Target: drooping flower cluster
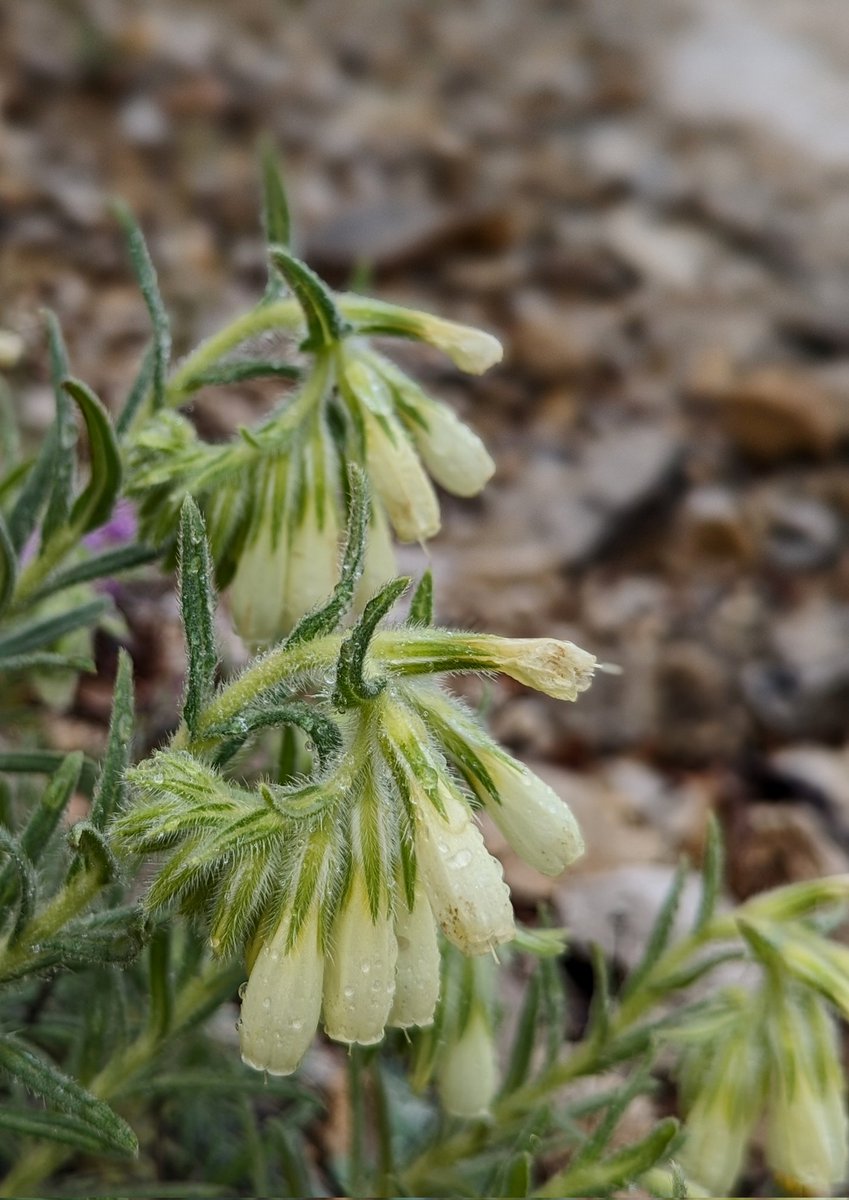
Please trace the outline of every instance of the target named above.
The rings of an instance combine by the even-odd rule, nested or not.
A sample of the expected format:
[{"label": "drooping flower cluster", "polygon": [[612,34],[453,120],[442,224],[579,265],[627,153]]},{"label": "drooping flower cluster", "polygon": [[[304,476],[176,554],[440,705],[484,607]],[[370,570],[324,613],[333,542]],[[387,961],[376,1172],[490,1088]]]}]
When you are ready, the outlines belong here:
[{"label": "drooping flower cluster", "polygon": [[[440,527],[439,503],[429,477],[460,497],[478,494],[493,473],[494,465],[482,442],[446,405],[427,395],[413,380],[370,345],[369,332],[422,339],[445,351],[461,369],[479,374],[501,358],[501,347],[492,335],[422,313],[349,295],[337,297],[340,315],[334,333],[309,349],[309,364],[298,387],[259,425],[225,446],[202,442],[189,420],[170,410],[161,410],[135,433],[129,455],[129,492],[138,499],[143,533],[157,545],[172,539],[178,511],[185,494],[192,494],[204,508],[219,587],[231,583],[231,606],[237,630],[253,645],[270,643],[288,632],[299,618],[327,595],[338,579],[339,539],[348,513],[343,464],[357,462],[365,467],[373,485],[369,543],[357,608],[396,572],[390,528],[400,541],[425,541]],[[307,314],[295,319],[291,332],[303,336],[309,323],[308,301]]]},{"label": "drooping flower cluster", "polygon": [[755,990],[729,989],[716,1000],[702,1019],[687,1026],[682,1035],[688,1044],[680,1075],[686,1116],[684,1144],[678,1158],[688,1177],[709,1195],[727,1195],[741,1174],[749,1143],[759,1122],[766,1116],[765,1160],[780,1186],[793,1195],[821,1196],[845,1179],[849,1166],[849,1125],[837,1027],[818,990],[832,999],[824,971],[812,988],[788,979],[783,960],[773,959],[771,973]]},{"label": "drooping flower cluster", "polygon": [[[462,651],[453,633],[427,629],[382,631],[371,643],[372,665],[392,669],[381,691],[349,712],[327,708],[341,743],[316,778],[252,791],[230,784],[217,771],[185,751],[165,751],[131,773],[138,799],[114,828],[119,843],[136,852],[172,849],[147,898],[153,907],[176,900],[190,911],[206,910],[215,948],[225,952],[249,941],[250,974],[243,1000],[241,1034],[243,1056],[252,1065],[281,1075],[295,1070],[321,1021],[328,1036],[346,1043],[374,1044],[387,1029],[431,1024],[441,988],[437,928],[465,955],[483,955],[515,937],[513,911],[500,864],[486,849],[470,798],[485,806],[526,860],[549,874],[558,874],[583,852],[582,838],[570,810],[546,784],[496,744],[461,703],[440,689],[434,679],[409,676],[427,644],[434,662],[452,651],[455,669],[514,668],[511,643],[499,638],[469,637]],[[580,691],[589,683],[593,658],[562,642],[557,653],[572,672],[552,681],[545,664],[533,678],[544,689]]]}]

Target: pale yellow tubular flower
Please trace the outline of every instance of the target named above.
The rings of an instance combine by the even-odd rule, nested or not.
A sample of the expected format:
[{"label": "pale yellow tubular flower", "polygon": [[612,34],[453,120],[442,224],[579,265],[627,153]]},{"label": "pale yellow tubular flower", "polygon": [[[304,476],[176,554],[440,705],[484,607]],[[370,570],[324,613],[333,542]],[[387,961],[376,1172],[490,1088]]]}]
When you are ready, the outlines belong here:
[{"label": "pale yellow tubular flower", "polygon": [[275,1075],[289,1075],[297,1069],[316,1032],[321,1009],[324,959],[318,944],[318,913],[315,905],[310,911],[291,950],[286,950],[289,928],[288,918],[282,922],[272,939],[262,946],[252,968],[242,1002],[239,1026],[241,1057],[248,1065]]},{"label": "pale yellow tubular flower", "polygon": [[383,505],[399,540],[407,542],[423,541],[435,535],[440,527],[439,505],[434,490],[410,439],[396,415],[390,391],[381,375],[362,357],[352,354],[346,361],[340,382],[349,401],[356,403],[362,418],[365,433],[367,470],[374,489]]},{"label": "pale yellow tubular flower", "polygon": [[394,997],[397,945],[390,913],[381,913],[375,922],[370,912],[364,882],[359,873],[355,873],[350,893],[335,922],[324,980],[323,1023],[328,1036],[340,1042],[372,1045],[382,1040]]},{"label": "pale yellow tubular flower", "polygon": [[735,1022],[732,1030],[716,1039],[709,1056],[703,1053],[693,1080],[695,1096],[684,1123],[685,1142],[676,1156],[685,1174],[707,1190],[711,1196],[728,1196],[742,1170],[748,1144],[765,1099],[763,1056],[749,1020],[740,1019]]},{"label": "pale yellow tubular flower", "polygon": [[519,762],[487,749],[475,746],[475,752],[487,769],[499,796],[500,803],[494,802],[485,791],[480,792],[488,813],[519,856],[538,871],[551,876],[560,874],[585,852],[584,840],[577,822],[569,807],[548,784]]},{"label": "pale yellow tubular flower", "polygon": [[590,686],[597,660],[595,656],[571,642],[548,638],[510,639],[484,635],[478,637],[471,635],[468,640],[473,648],[479,648],[482,654],[491,658],[495,668],[527,686],[558,699],[573,701]]},{"label": "pale yellow tubular flower", "polygon": [[409,431],[426,468],[437,483],[451,493],[461,497],[473,497],[482,490],[495,471],[495,464],[481,439],[445,405],[432,400],[421,407],[421,415],[427,423],[426,429],[414,421],[409,424]]},{"label": "pale yellow tubular flower", "polygon": [[440,783],[440,795],[446,815],[442,816],[422,790],[417,796],[415,845],[418,867],[435,918],[450,941],[466,954],[482,954],[515,937],[515,925],[509,890],[503,878],[502,867],[487,850],[468,806],[445,782]]},{"label": "pale yellow tubular flower", "polygon": [[339,577],[339,522],[334,504],[330,500],[325,504],[321,524],[316,506],[310,495],[303,519],[291,533],[283,599],[279,621],[278,637],[289,632],[303,615],[328,599]]},{"label": "pale yellow tubular flower", "polygon": [[437,1069],[437,1084],[442,1106],[449,1114],[468,1119],[482,1118],[488,1114],[498,1086],[498,1073],[494,1041],[485,1016],[476,1005],[458,1039],[445,1047]]},{"label": "pale yellow tubular flower", "polygon": [[803,1007],[789,1003],[770,1094],[767,1128],[766,1159],[780,1186],[792,1195],[821,1196],[831,1194],[834,1187],[845,1180],[849,1166],[849,1124],[847,1120],[845,1088],[840,1062],[840,1047],[836,1029],[821,1001],[812,997]]},{"label": "pale yellow tubular flower", "polygon": [[265,644],[277,639],[281,632],[281,611],[289,559],[289,542],[285,527],[281,527],[275,539],[269,519],[261,522],[256,534],[242,552],[230,588],[230,606],[236,630],[245,641],[254,646]]},{"label": "pale yellow tubular flower", "polygon": [[385,508],[398,539],[403,542],[421,542],[434,536],[440,529],[439,505],[434,490],[409,438],[400,422],[393,416],[380,417],[363,408],[366,436],[367,469],[376,492]]},{"label": "pale yellow tubular flower", "polygon": [[398,949],[395,995],[388,1022],[391,1027],[402,1028],[432,1025],[440,989],[440,957],[435,920],[422,883],[417,881],[412,912],[408,907],[404,898],[399,896],[395,918],[395,931]]},{"label": "pale yellow tubular flower", "polygon": [[498,339],[485,331],[423,312],[410,312],[411,324],[420,338],[441,350],[462,370],[471,374],[482,374],[503,359],[503,348]]}]

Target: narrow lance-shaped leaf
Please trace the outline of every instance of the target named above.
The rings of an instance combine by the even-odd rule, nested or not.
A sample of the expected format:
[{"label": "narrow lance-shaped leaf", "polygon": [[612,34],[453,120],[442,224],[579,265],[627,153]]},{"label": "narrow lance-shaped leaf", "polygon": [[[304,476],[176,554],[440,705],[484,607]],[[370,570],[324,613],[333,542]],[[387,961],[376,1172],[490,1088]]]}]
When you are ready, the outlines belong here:
[{"label": "narrow lance-shaped leaf", "polygon": [[0,456],[2,456],[3,470],[7,473],[20,458],[20,441],[15,408],[10,390],[4,380],[0,378]]},{"label": "narrow lance-shaped leaf", "polygon": [[642,1175],[667,1157],[678,1134],[678,1123],[673,1117],[662,1119],[645,1138],[622,1149],[601,1162],[583,1164],[555,1176],[535,1193],[542,1197],[567,1197],[608,1196],[622,1188],[632,1184]]},{"label": "narrow lance-shaped leaf", "polygon": [[84,758],[82,751],[75,751],[67,756],[50,780],[44,792],[33,809],[20,838],[23,851],[34,864],[38,862],[80,781]]},{"label": "narrow lance-shaped leaf", "polygon": [[23,625],[9,631],[4,637],[0,637],[0,669],[7,669],[7,660],[13,660],[49,645],[69,632],[93,624],[110,606],[110,600],[104,597],[93,600],[54,617],[50,617]]},{"label": "narrow lance-shaped leaf", "polygon": [[349,330],[349,326],[340,315],[331,292],[316,274],[304,263],[293,255],[285,246],[275,245],[270,248],[271,262],[285,279],[304,313],[308,333],[307,348],[314,350],[330,347],[341,340]]},{"label": "narrow lance-shaped leaf", "polygon": [[27,474],[8,519],[9,537],[16,552],[20,553],[35,529],[39,515],[48,500],[52,485],[58,440],[57,428],[54,422],[44,439],[38,453]]},{"label": "narrow lance-shaped leaf", "polygon": [[591,1004],[586,1039],[599,1046],[603,1046],[609,1035],[611,1005],[609,973],[603,950],[597,943],[592,943],[591,950],[594,989]]},{"label": "narrow lance-shaped leaf", "polygon": [[5,521],[0,514],[0,612],[4,610],[13,596],[17,574],[17,559],[12,541]]},{"label": "narrow lance-shaped leaf", "polygon": [[702,873],[702,893],[699,907],[693,927],[693,933],[700,934],[714,916],[721,887],[724,868],[724,850],[721,830],[715,815],[711,814],[708,821]]},{"label": "narrow lance-shaped leaf", "polygon": [[101,884],[111,883],[117,876],[118,868],[114,856],[102,832],[89,821],[83,820],[74,824],[68,835],[69,844],[79,857],[72,862],[69,877],[73,876],[78,869],[77,862],[81,859],[86,871],[95,875]]},{"label": "narrow lance-shaped leaf", "polygon": [[432,572],[429,567],[423,574],[413,594],[409,613],[408,624],[413,625],[429,626],[433,623],[434,607],[433,580]]},{"label": "narrow lance-shaped leaf", "polygon": [[271,695],[263,707],[243,712],[230,723],[220,726],[213,726],[204,730],[204,738],[224,738],[215,756],[213,765],[220,768],[237,752],[252,733],[263,728],[279,728],[286,725],[298,727],[304,731],[313,743],[321,766],[338,751],[342,744],[342,736],[334,722],[319,712],[311,705],[297,701],[285,703],[272,703]]},{"label": "narrow lance-shaped leaf", "polygon": [[686,861],[680,861],[674,876],[655,921],[641,959],[628,976],[621,994],[623,999],[631,995],[639,989],[659,959],[669,943],[687,875],[688,868]]},{"label": "narrow lance-shaped leaf", "polygon": [[333,631],[351,606],[357,585],[362,575],[366,545],[369,515],[369,498],[367,481],[364,473],[358,465],[351,463],[348,472],[350,492],[346,540],[339,580],[328,602],[314,612],[306,614],[297,624],[286,641],[286,646],[293,646],[325,635]]},{"label": "narrow lance-shaped leaf", "polygon": [[523,1151],[509,1158],[500,1170],[492,1195],[499,1197],[527,1197],[530,1193],[533,1171],[533,1160],[531,1154],[527,1151]]},{"label": "narrow lance-shaped leaf", "polygon": [[146,349],[136,376],[123,407],[117,418],[115,426],[116,434],[120,439],[131,428],[135,418],[146,398],[153,388],[154,374],[157,363],[157,346],[155,340]]},{"label": "narrow lance-shaped leaf", "polygon": [[89,820],[95,828],[103,829],[113,814],[120,806],[123,794],[124,774],[130,762],[134,722],[134,702],[132,660],[126,650],[122,649],[119,654],[108,740],[99,778],[92,801]]},{"label": "narrow lance-shaped leaf", "polygon": [[47,596],[84,582],[99,579],[110,579],[123,572],[151,562],[159,557],[160,551],[152,547],[137,543],[113,548],[74,564],[49,578],[30,598],[33,603]]},{"label": "narrow lance-shaped leaf", "polygon": [[261,360],[242,360],[228,363],[217,364],[199,371],[180,384],[180,394],[188,395],[206,386],[221,386],[261,378],[276,378],[295,381],[302,377],[302,371],[292,364]]},{"label": "narrow lance-shaped leaf", "polygon": [[197,505],[191,496],[187,496],[181,509],[179,551],[179,579],[181,612],[187,650],[187,682],[182,715],[191,734],[196,732],[200,714],[211,697],[218,660],[214,627],[215,600],[210,553],[203,518]]},{"label": "narrow lance-shaped leaf", "polygon": [[12,1108],[0,1105],[0,1129],[23,1137],[43,1139],[66,1145],[86,1154],[96,1154],[114,1149],[108,1136],[102,1136],[90,1125],[67,1114],[43,1111],[31,1108]]},{"label": "narrow lance-shaped leaf", "polygon": [[131,211],[124,204],[115,204],[115,211],[126,235],[132,266],[144,298],[153,325],[154,339],[152,382],[153,405],[156,410],[165,404],[167,376],[171,353],[171,336],[169,319],[160,293],[155,269],[142,232]]},{"label": "narrow lance-shaped leaf", "polygon": [[500,1094],[507,1096],[525,1082],[529,1072],[538,1026],[541,992],[541,982],[539,970],[531,976],[528,983]]},{"label": "narrow lance-shaped leaf", "polygon": [[76,499],[70,514],[70,524],[84,534],[107,522],[120,491],[122,472],[118,444],[106,410],[90,388],[78,380],[68,378],[62,386],[81,408],[88,434],[90,453],[90,482]]},{"label": "narrow lance-shaped leaf", "polygon": [[84,1123],[100,1141],[119,1153],[133,1156],[138,1150],[137,1140],[132,1130],[109,1106],[88,1092],[73,1079],[63,1073],[53,1064],[39,1055],[13,1034],[0,1035],[0,1070],[23,1084],[29,1091],[42,1098],[50,1105]]},{"label": "narrow lance-shaped leaf", "polygon": [[[14,890],[13,894],[17,894],[18,909],[11,935],[11,943],[15,942],[30,919],[35,908],[37,885],[34,868],[22,850],[20,844],[4,829],[0,827],[0,854],[8,860],[8,865],[2,874],[11,870]],[[4,915],[0,908],[0,923]]]},{"label": "narrow lance-shaped leaf", "polygon": [[617,1090],[606,1109],[605,1115],[570,1161],[570,1171],[586,1163],[593,1163],[601,1157],[624,1113],[635,1097],[651,1089],[653,1085],[647,1068],[643,1067]]},{"label": "narrow lance-shaped leaf", "polygon": [[365,661],[369,645],[378,624],[408,587],[411,580],[405,576],[386,584],[368,603],[360,619],[347,640],[343,644],[340,650],[333,701],[336,706],[343,709],[353,706],[362,701],[374,698],[385,687],[385,681],[381,679],[367,680],[364,673]]},{"label": "narrow lance-shaped leaf", "polygon": [[[262,176],[263,216],[263,225],[267,245],[289,246],[291,241],[291,230],[290,213],[278,157],[274,147],[269,139],[263,139],[260,145],[260,163]],[[282,280],[271,262],[269,268],[269,276],[265,299],[270,300],[278,296],[282,289]]]},{"label": "narrow lance-shaped leaf", "polygon": [[[39,751],[14,751],[0,752],[0,772],[43,774],[51,775],[59,769],[67,757],[59,751],[37,750]],[[83,791],[90,792],[93,784],[97,768],[92,760],[84,757],[82,770],[79,783]]]},{"label": "narrow lance-shaped leaf", "polygon": [[158,1041],[164,1038],[170,1030],[173,1016],[173,982],[170,975],[171,949],[171,934],[169,926],[160,925],[154,933],[148,948],[148,974],[150,1001],[150,1007],[148,1025],[151,1035]]},{"label": "narrow lance-shaped leaf", "polygon": [[70,370],[67,353],[57,318],[49,309],[45,314],[50,351],[51,377],[55,397],[56,411],[55,426],[56,446],[51,491],[43,523],[42,536],[43,544],[65,527],[71,507],[74,487],[75,454],[77,431],[74,410],[63,384],[70,374]]}]

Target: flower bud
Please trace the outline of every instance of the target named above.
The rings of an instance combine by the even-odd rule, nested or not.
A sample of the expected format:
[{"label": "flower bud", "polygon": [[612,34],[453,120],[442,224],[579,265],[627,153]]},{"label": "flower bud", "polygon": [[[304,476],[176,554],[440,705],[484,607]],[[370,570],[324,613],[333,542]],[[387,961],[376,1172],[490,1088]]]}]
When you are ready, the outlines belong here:
[{"label": "flower bud", "polygon": [[768,1113],[766,1151],[767,1161],[781,1187],[792,1195],[820,1196],[830,1194],[835,1186],[845,1179],[849,1165],[849,1139],[844,1085],[840,1063],[840,1048],[835,1027],[821,1001],[805,992],[782,1004],[782,1019],[778,1022],[779,1038],[775,1050],[775,1060]]},{"label": "flower bud", "polygon": [[432,1025],[440,988],[440,957],[435,920],[420,880],[416,886],[412,912],[407,906],[405,899],[399,898],[395,919],[395,932],[398,950],[396,970],[396,990],[388,1024],[397,1028]]},{"label": "flower bud", "polygon": [[438,1090],[443,1107],[449,1114],[469,1119],[487,1116],[498,1085],[498,1075],[494,1041],[485,1015],[476,1004],[458,1039],[444,1047],[437,1071]]},{"label": "flower bud", "polygon": [[435,917],[448,939],[467,955],[482,954],[515,937],[515,926],[509,890],[504,880],[501,866],[486,849],[482,836],[468,807],[448,784],[440,782],[440,795],[445,811],[444,818],[423,791],[417,799],[415,844],[418,866]]},{"label": "flower bud", "polygon": [[558,699],[574,701],[578,695],[590,686],[596,662],[596,657],[572,643],[551,638],[510,639],[491,637],[482,637],[472,640],[475,646],[480,642],[485,653],[491,653],[496,668],[529,687]]},{"label": "flower bud", "polygon": [[495,465],[482,440],[445,405],[432,400],[419,406],[424,424],[410,421],[408,427],[420,455],[431,476],[446,490],[457,496],[470,497],[479,493],[494,473]]},{"label": "flower bud", "polygon": [[499,803],[493,802],[486,792],[482,794],[488,813],[519,856],[538,871],[551,876],[559,874],[584,853],[584,842],[578,825],[569,807],[548,784],[520,763],[503,754],[475,747],[475,751],[485,767],[498,793]]},{"label": "flower bud", "polygon": [[325,969],[323,1022],[327,1035],[337,1041],[370,1045],[382,1040],[394,997],[397,945],[390,916],[382,912],[375,921],[370,911],[364,881],[359,873],[355,873],[350,893],[335,922],[332,939],[332,949]]},{"label": "flower bud", "polygon": [[476,328],[425,313],[415,313],[417,336],[440,349],[463,371],[473,374],[481,374],[502,360],[503,354],[501,343],[492,335]]},{"label": "flower bud", "polygon": [[313,905],[292,948],[287,951],[290,919],[283,919],[271,941],[262,946],[252,968],[243,999],[239,1024],[241,1056],[248,1065],[275,1075],[289,1075],[297,1069],[315,1034],[321,1009],[324,962],[318,943],[318,909]]},{"label": "flower bud", "polygon": [[493,670],[501,672],[528,686],[558,699],[573,700],[590,685],[596,662],[595,656],[569,642],[548,638],[518,639],[448,630],[427,630],[394,631],[375,638],[374,646],[387,664],[405,674],[429,674],[462,670],[481,671]]}]

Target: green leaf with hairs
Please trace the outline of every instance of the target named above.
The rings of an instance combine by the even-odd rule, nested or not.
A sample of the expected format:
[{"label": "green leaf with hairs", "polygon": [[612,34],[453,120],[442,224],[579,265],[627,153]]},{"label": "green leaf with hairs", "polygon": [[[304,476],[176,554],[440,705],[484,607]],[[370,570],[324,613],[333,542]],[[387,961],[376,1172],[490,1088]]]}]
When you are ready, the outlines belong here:
[{"label": "green leaf with hairs", "polygon": [[150,316],[154,335],[153,349],[152,396],[154,409],[162,408],[165,402],[167,375],[171,354],[171,336],[169,319],[159,289],[156,272],[142,232],[133,214],[126,205],[118,203],[113,208],[126,236],[132,266]]},{"label": "green leaf with hairs", "polygon": [[13,595],[17,576],[17,556],[5,521],[0,514],[0,613],[6,608]]},{"label": "green leaf with hairs", "polygon": [[[38,750],[34,751],[12,751],[0,752],[0,772],[31,774],[52,774],[58,770],[66,760],[66,756],[60,751]],[[97,764],[91,759],[84,757],[79,783],[82,791],[90,792],[97,772]]]},{"label": "green leaf with hairs", "polygon": [[57,316],[48,310],[45,314],[47,324],[50,353],[51,377],[55,397],[56,411],[55,426],[56,450],[53,466],[53,476],[50,495],[42,527],[42,542],[46,544],[55,534],[66,527],[73,497],[77,432],[74,409],[62,384],[70,373],[68,358]]},{"label": "green leaf with hairs", "polygon": [[112,816],[122,805],[125,773],[131,758],[134,724],[134,698],[132,660],[125,649],[119,651],[118,667],[113,695],[112,711],[106,750],[92,801],[89,820],[95,828],[103,830]]},{"label": "green leaf with hairs", "polygon": [[688,864],[683,859],[678,865],[659,912],[652,927],[651,932],[640,960],[629,974],[621,992],[621,998],[625,999],[635,993],[642,985],[669,944],[688,872]]},{"label": "green leaf with hairs", "polygon": [[[179,390],[181,395],[189,395],[206,386],[223,386],[255,379],[274,378],[292,381],[298,381],[302,376],[301,369],[291,364],[279,363],[263,360],[242,360],[228,363],[215,364],[194,374],[188,379],[182,382]],[[246,433],[250,435],[249,429]]]},{"label": "green leaf with hairs", "polygon": [[50,577],[31,597],[32,603],[78,584],[100,579],[109,579],[121,573],[154,561],[159,557],[160,551],[151,547],[137,543],[113,548],[74,564]]},{"label": "green leaf with hairs", "polygon": [[101,402],[86,385],[76,379],[67,379],[62,386],[80,407],[88,431],[90,466],[89,483],[74,502],[69,519],[71,525],[83,534],[107,522],[120,492],[122,477],[121,461],[116,437],[107,413]]},{"label": "green leaf with hairs", "polygon": [[692,933],[697,934],[704,930],[715,914],[718,899],[722,885],[724,870],[724,849],[721,829],[715,815],[711,813],[708,819],[702,873],[702,894]]},{"label": "green leaf with hairs", "polygon": [[[7,859],[7,865],[3,872],[4,877],[10,872],[13,889],[18,901],[18,910],[9,941],[15,943],[32,916],[35,908],[37,893],[37,881],[33,866],[23,851],[19,842],[10,835],[4,828],[0,827],[0,854]],[[0,921],[4,914],[0,910]]]},{"label": "green leaf with hairs", "polygon": [[410,584],[410,578],[402,577],[386,584],[367,604],[359,621],[340,650],[333,701],[336,707],[342,709],[353,707],[365,700],[374,699],[383,689],[386,681],[382,679],[366,679],[364,672],[366,655],[372,638],[379,623],[394,605]]},{"label": "green leaf with hairs", "polygon": [[179,552],[179,578],[181,611],[187,649],[187,682],[182,716],[192,734],[196,733],[201,712],[211,697],[218,663],[214,626],[215,602],[211,559],[204,521],[197,505],[191,496],[186,496],[181,510]]},{"label": "green leaf with hairs", "polygon": [[433,576],[429,567],[423,574],[413,594],[407,623],[411,625],[429,626],[433,623],[434,609]]},{"label": "green leaf with hairs", "polygon": [[315,351],[332,347],[344,337],[350,328],[337,309],[332,293],[314,271],[290,252],[287,247],[275,243],[269,250],[272,265],[286,281],[303,312],[308,332],[305,348]]},{"label": "green leaf with hairs", "polygon": [[[68,835],[68,843],[82,862],[87,871],[94,874],[102,885],[112,882],[118,877],[118,866],[111,849],[103,833],[89,821],[82,820],[73,825]],[[72,874],[76,866],[72,863]]]},{"label": "green leaf with hairs", "polygon": [[56,616],[41,619],[12,629],[0,638],[0,670],[7,669],[7,660],[15,660],[51,644],[70,632],[93,624],[111,606],[109,598],[98,598]]},{"label": "green leaf with hairs", "polygon": [[104,1102],[87,1091],[78,1083],[32,1049],[13,1034],[0,1035],[0,1071],[18,1081],[29,1091],[43,1099],[49,1106],[69,1115],[86,1126],[100,1143],[119,1153],[129,1156],[137,1154],[138,1144],[135,1135],[128,1125]]},{"label": "green leaf with hairs", "polygon": [[158,359],[156,341],[147,346],[135,379],[122,409],[116,420],[115,427],[116,434],[120,440],[130,429],[147,396],[151,393],[154,381],[154,375]]},{"label": "green leaf with hairs", "polygon": [[580,1164],[556,1175],[535,1193],[541,1197],[578,1197],[607,1196],[634,1183],[640,1176],[667,1158],[679,1133],[678,1122],[672,1117],[661,1120],[645,1138],[625,1147],[601,1162]]}]

